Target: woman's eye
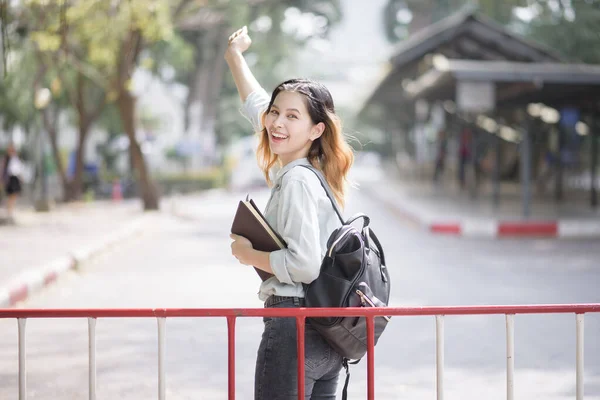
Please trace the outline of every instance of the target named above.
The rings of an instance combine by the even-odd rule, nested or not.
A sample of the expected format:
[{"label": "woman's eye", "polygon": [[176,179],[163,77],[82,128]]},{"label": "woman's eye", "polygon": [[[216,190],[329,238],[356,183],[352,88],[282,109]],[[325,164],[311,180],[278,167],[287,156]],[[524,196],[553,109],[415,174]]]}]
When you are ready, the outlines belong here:
[{"label": "woman's eye", "polygon": [[288,115],[288,118],[292,118],[296,119],[298,118],[294,115],[290,115],[292,114]]},{"label": "woman's eye", "polygon": [[275,110],[271,110],[270,114],[271,113],[273,115],[278,115],[278,112]]}]

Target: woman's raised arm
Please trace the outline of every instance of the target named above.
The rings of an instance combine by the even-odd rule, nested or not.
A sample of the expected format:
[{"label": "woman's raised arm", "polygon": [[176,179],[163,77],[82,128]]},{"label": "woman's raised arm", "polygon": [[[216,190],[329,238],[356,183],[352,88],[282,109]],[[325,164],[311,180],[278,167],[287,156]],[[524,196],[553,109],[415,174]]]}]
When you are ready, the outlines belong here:
[{"label": "woman's raised arm", "polygon": [[229,37],[229,45],[224,56],[229,67],[242,102],[245,102],[246,98],[254,91],[261,89],[260,85],[254,76],[242,54],[251,46],[251,40],[248,34],[247,27],[245,26],[234,33]]}]

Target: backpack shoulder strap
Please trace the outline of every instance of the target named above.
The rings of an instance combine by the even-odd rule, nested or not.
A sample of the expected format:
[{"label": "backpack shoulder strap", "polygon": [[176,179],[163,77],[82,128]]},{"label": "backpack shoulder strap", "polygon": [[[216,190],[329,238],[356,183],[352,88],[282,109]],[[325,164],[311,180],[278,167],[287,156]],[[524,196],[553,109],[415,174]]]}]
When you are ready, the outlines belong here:
[{"label": "backpack shoulder strap", "polygon": [[320,182],[332,204],[334,209],[340,220],[343,226],[345,223],[341,212],[329,185],[326,180],[321,171],[320,171],[311,165],[299,165],[312,171],[318,178]]}]

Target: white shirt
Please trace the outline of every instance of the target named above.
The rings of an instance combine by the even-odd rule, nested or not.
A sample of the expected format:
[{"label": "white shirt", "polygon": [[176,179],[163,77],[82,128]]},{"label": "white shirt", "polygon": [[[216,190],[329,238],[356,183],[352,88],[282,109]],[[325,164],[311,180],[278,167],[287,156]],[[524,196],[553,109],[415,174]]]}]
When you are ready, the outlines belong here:
[{"label": "white shirt", "polygon": [[[321,262],[327,251],[327,242],[332,232],[340,226],[341,222],[318,178],[313,172],[299,165],[311,165],[306,157],[291,162],[275,173],[270,197],[264,212],[265,217],[274,230],[278,232],[287,243],[287,248],[269,253],[269,259],[271,268],[275,276],[263,282],[260,287],[259,298],[264,301],[271,295],[304,297],[303,283],[310,283],[319,276]],[[266,109],[270,100],[269,95],[262,89],[250,94],[244,103],[242,111],[258,133],[262,128],[260,116]]]},{"label": "white shirt", "polygon": [[21,160],[16,156],[11,156],[8,161],[7,170],[8,176],[14,176],[18,177],[22,174],[22,170],[23,168]]}]

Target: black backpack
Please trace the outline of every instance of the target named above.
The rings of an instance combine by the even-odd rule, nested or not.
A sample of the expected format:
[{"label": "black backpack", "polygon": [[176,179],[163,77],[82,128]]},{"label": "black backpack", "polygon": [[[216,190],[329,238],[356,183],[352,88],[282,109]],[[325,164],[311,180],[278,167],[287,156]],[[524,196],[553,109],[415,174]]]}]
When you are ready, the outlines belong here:
[{"label": "black backpack", "polygon": [[[319,277],[305,287],[305,307],[384,307],[388,305],[390,294],[390,277],[385,262],[382,246],[376,236],[369,227],[370,219],[364,214],[358,214],[345,221],[327,182],[319,170],[311,166],[301,165],[316,173],[340,220],[343,224],[330,235],[327,245],[327,254],[323,257]],[[366,317],[308,317],[308,321],[328,342],[344,359],[344,366],[348,375],[348,360],[360,360],[367,352]],[[374,322],[375,344],[389,322],[389,317],[375,317]],[[362,230],[350,224],[359,219],[363,220]],[[344,389],[345,399],[349,374]]]}]

